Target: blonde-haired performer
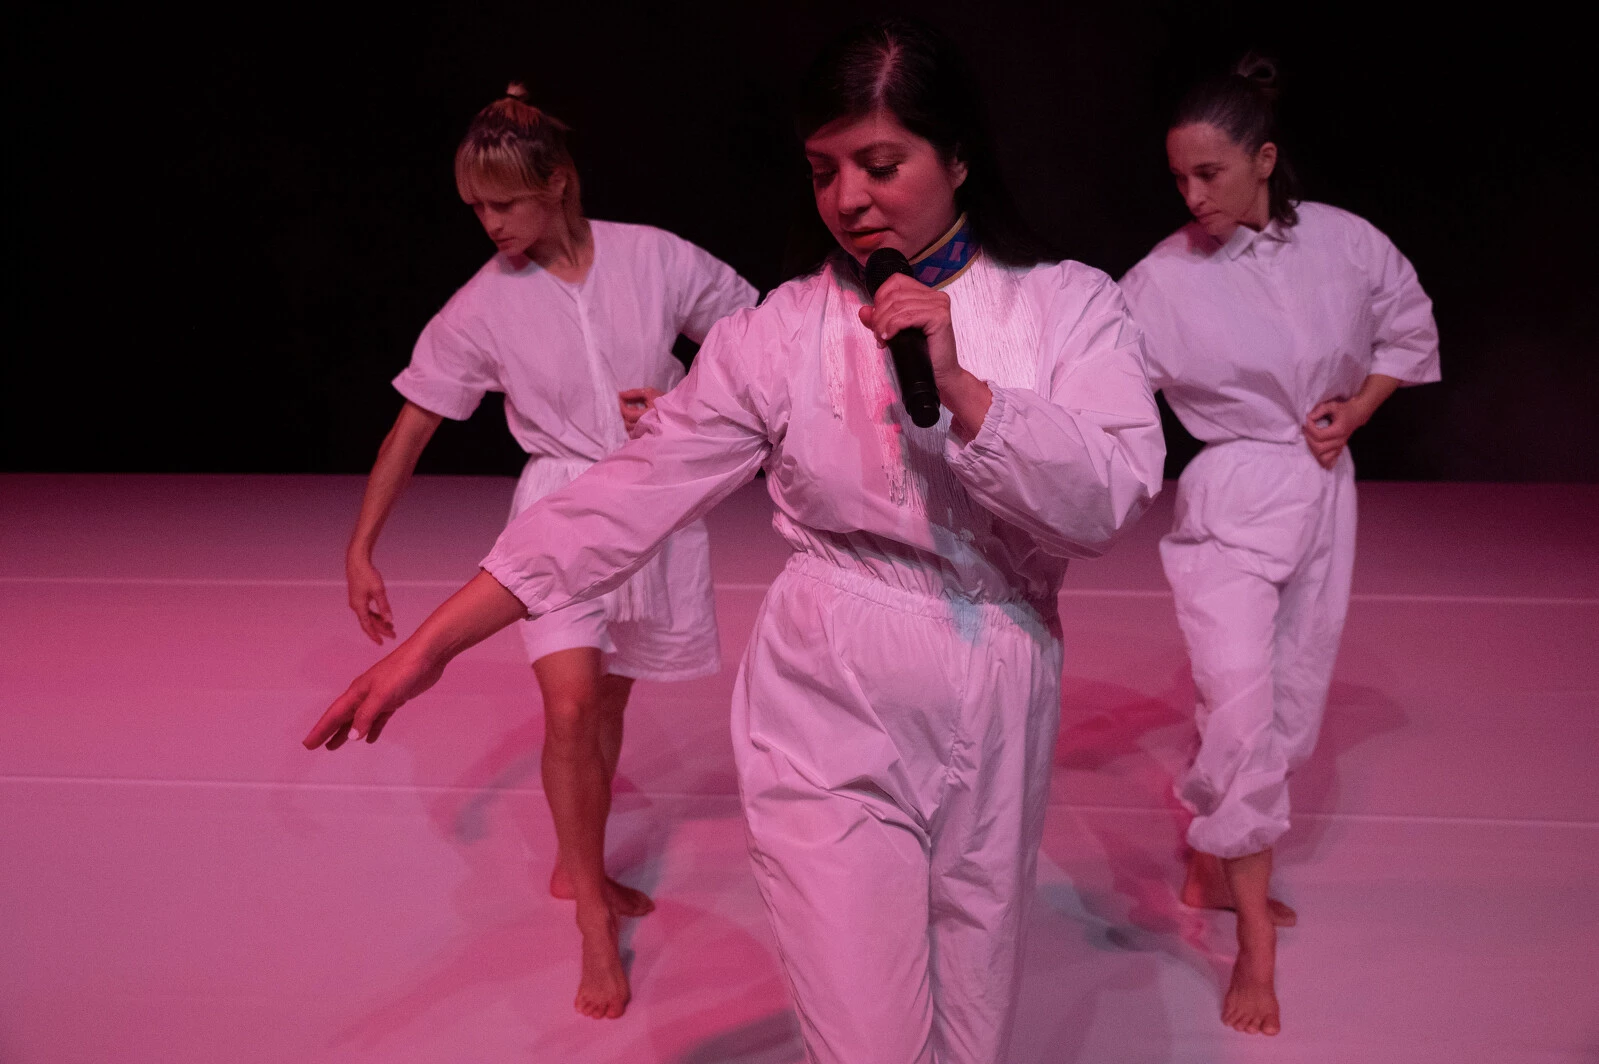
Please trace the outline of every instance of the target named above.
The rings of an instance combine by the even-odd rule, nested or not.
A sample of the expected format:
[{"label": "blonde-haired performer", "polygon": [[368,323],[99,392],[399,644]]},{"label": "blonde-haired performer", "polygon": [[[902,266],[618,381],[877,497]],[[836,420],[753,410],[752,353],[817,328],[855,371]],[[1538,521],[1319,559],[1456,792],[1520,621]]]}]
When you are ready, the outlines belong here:
[{"label": "blonde-haired performer", "polygon": [[1288,776],[1312,751],[1321,722],[1350,593],[1355,541],[1355,484],[1346,442],[1398,386],[1438,380],[1437,334],[1429,301],[1407,259],[1372,224],[1331,206],[1299,202],[1274,129],[1275,69],[1251,57],[1235,73],[1197,85],[1180,105],[1167,134],[1169,166],[1194,220],[1158,245],[1121,282],[1145,335],[1150,379],[1190,432],[1207,444],[1179,480],[1175,526],[1160,551],[1192,663],[1201,747],[1176,790],[1194,817],[1187,834],[1192,850],[1183,899],[1193,906],[1236,909],[1239,951],[1223,1007],[1223,1021],[1241,1032],[1276,1034],[1281,1029],[1274,983],[1275,925],[1295,922],[1293,910],[1268,897],[1273,845],[1289,827]]},{"label": "blonde-haired performer", "polygon": [[[696,246],[658,228],[587,220],[582,214],[578,178],[562,123],[528,103],[514,83],[507,95],[479,112],[455,155],[456,185],[498,250],[423,329],[409,365],[393,383],[407,401],[378,452],[346,558],[350,606],[374,643],[395,635],[393,616],[372,553],[381,529],[441,419],[467,419],[487,391],[504,392],[508,428],[529,457],[514,494],[512,516],[566,484],[625,442],[641,415],[684,376],[670,349],[679,333],[700,342],[719,318],[755,303],[756,291],[733,270]],[[720,669],[706,530],[696,521],[674,534],[651,563],[613,592],[519,625],[544,700],[546,728],[542,773],[559,847],[550,889],[556,896],[574,898],[584,949],[576,1009],[594,1018],[621,1016],[631,994],[618,952],[617,916],[642,916],[654,907],[647,896],[607,878],[603,865],[605,826],[622,738],[623,713],[634,679],[688,680]]]}]

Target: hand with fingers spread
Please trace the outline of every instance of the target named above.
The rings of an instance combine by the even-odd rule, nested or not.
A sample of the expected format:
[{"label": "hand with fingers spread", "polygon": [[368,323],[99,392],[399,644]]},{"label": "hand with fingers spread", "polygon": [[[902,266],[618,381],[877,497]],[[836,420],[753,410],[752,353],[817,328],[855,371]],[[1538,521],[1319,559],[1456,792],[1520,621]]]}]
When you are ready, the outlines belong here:
[{"label": "hand with fingers spread", "polygon": [[653,408],[655,401],[665,393],[652,387],[644,387],[619,391],[620,410],[629,438],[634,438],[639,434],[638,424],[643,415]]},{"label": "hand with fingers spread", "polygon": [[349,603],[363,631],[375,644],[382,645],[385,638],[396,638],[392,610],[387,599],[385,585],[381,575],[368,559],[352,555],[345,561]]},{"label": "hand with fingers spread", "polygon": [[919,328],[926,334],[929,357],[941,403],[952,413],[952,428],[963,442],[970,442],[982,425],[992,400],[992,394],[986,383],[962,368],[959,362],[951,319],[949,297],[942,291],[928,287],[903,274],[896,274],[883,282],[875,294],[874,304],[861,307],[859,315],[863,324],[872,331],[880,346],[885,346],[890,338],[906,328]]}]

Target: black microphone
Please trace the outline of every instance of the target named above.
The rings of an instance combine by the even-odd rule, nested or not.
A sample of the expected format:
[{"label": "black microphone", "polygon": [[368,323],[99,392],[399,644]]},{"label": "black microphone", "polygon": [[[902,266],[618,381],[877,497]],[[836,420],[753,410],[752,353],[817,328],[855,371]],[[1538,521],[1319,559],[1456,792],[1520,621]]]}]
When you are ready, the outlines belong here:
[{"label": "black microphone", "polygon": [[[932,370],[925,332],[920,328],[913,327],[901,330],[886,342],[890,350],[904,405],[914,424],[919,427],[932,427],[940,419],[940,402]],[[891,275],[902,274],[914,277],[909,263],[901,252],[885,246],[872,253],[865,264],[865,283],[872,296]]]}]

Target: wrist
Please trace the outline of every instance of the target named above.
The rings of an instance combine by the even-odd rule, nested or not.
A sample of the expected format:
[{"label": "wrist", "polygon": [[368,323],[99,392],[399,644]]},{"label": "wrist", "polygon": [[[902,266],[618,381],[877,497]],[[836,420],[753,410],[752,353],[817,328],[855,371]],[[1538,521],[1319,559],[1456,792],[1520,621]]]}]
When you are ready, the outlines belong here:
[{"label": "wrist", "polygon": [[1400,386],[1402,382],[1396,377],[1375,373],[1368,376],[1357,393],[1351,401],[1357,405],[1363,423],[1371,418],[1379,407],[1389,399]]},{"label": "wrist", "polygon": [[948,400],[958,401],[963,398],[968,398],[978,392],[987,392],[987,386],[982,380],[963,368],[957,367],[954,371],[941,375],[935,372],[934,383],[941,398],[946,400],[945,406],[952,405]]},{"label": "wrist", "polygon": [[934,366],[933,375],[935,385],[942,391],[947,388],[960,385],[959,383],[969,378],[975,379],[972,374],[957,362],[947,367]]},{"label": "wrist", "polygon": [[1372,396],[1364,394],[1358,394],[1345,404],[1354,412],[1354,427],[1359,427],[1367,423],[1375,411],[1377,403]]},{"label": "wrist", "polygon": [[986,382],[965,370],[961,370],[950,380],[940,380],[935,376],[941,402],[952,414],[951,429],[963,445],[975,438],[985,421],[993,400],[992,391]]}]

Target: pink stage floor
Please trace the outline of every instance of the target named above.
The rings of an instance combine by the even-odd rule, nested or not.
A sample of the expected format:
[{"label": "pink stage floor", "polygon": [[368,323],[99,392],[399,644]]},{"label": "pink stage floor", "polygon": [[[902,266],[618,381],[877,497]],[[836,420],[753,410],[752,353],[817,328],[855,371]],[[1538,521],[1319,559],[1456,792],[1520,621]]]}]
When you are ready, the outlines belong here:
[{"label": "pink stage floor", "polygon": [[[621,1021],[593,1022],[572,1012],[577,942],[568,906],[544,895],[553,839],[538,781],[540,706],[518,643],[505,633],[467,655],[371,749],[308,754],[298,740],[332,696],[376,655],[344,605],[341,552],[362,484],[360,478],[7,476],[0,479],[0,1053],[3,1064],[483,1063],[785,1064],[802,1058],[763,913],[746,867],[726,730],[726,697],[756,603],[783,558],[757,484],[712,517],[726,672],[701,684],[640,686],[631,712],[611,844],[613,869],[654,893],[660,909],[627,930],[635,1002]],[[1280,891],[1303,915],[1280,947],[1285,1034],[1274,1040],[1232,1034],[1216,1018],[1233,925],[1177,905],[1179,834],[1167,788],[1189,736],[1186,664],[1153,546],[1169,520],[1169,497],[1109,558],[1075,567],[1063,599],[1069,648],[1063,725],[1014,1062],[1546,1062],[1599,1060],[1599,491],[1596,487],[1367,484],[1353,610],[1319,753],[1295,782],[1297,827],[1280,853]],[[400,507],[379,556],[404,630],[468,576],[499,528],[512,486],[507,479],[421,478]]]}]

